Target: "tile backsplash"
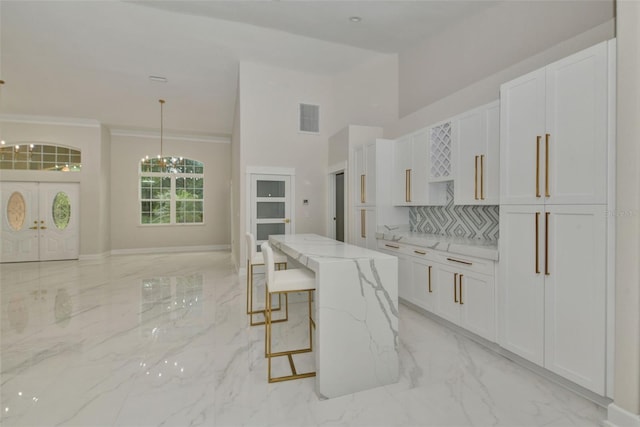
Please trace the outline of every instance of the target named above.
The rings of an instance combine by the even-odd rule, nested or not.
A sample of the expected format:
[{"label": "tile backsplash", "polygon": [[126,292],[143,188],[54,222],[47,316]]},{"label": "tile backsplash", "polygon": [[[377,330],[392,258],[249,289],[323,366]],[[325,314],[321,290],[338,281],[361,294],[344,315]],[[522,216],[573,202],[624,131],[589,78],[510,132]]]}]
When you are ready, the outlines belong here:
[{"label": "tile backsplash", "polygon": [[453,198],[454,187],[452,182],[447,185],[448,204],[444,206],[423,206],[410,208],[409,219],[410,230],[447,236],[452,236],[493,241],[497,241],[499,236],[499,206],[495,205],[454,205]]}]

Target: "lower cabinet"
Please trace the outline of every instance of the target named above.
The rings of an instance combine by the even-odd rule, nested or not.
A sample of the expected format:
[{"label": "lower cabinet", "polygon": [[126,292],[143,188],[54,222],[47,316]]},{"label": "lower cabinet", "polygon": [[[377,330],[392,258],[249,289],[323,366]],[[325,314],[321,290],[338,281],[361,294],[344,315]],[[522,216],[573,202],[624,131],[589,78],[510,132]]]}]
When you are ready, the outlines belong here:
[{"label": "lower cabinet", "polygon": [[400,243],[379,240],[377,250],[396,256],[398,260],[398,282],[400,298],[437,315],[490,341],[496,342],[496,319],[494,262],[474,258],[454,256],[445,252],[430,250]]},{"label": "lower cabinet", "polygon": [[494,276],[480,274],[468,269],[458,268],[447,265],[441,265],[438,272],[438,302],[436,314],[490,341],[496,341],[495,300],[495,283]]},{"label": "lower cabinet", "polygon": [[376,208],[374,207],[363,207],[355,209],[355,216],[354,221],[355,229],[354,244],[361,247],[375,250],[377,245],[376,236],[375,236],[377,227]]}]

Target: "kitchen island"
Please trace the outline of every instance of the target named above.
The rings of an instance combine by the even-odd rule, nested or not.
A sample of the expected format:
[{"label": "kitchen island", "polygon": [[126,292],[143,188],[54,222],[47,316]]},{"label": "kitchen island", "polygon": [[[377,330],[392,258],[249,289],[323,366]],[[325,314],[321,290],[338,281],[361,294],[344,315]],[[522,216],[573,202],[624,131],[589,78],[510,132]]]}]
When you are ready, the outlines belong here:
[{"label": "kitchen island", "polygon": [[316,392],[321,397],[332,398],[397,382],[399,374],[398,347],[398,286],[397,259],[392,256],[313,234],[294,234],[290,235],[273,235],[269,237],[270,244],[315,273],[316,283],[314,320],[316,324],[314,339],[314,352],[316,368]]}]

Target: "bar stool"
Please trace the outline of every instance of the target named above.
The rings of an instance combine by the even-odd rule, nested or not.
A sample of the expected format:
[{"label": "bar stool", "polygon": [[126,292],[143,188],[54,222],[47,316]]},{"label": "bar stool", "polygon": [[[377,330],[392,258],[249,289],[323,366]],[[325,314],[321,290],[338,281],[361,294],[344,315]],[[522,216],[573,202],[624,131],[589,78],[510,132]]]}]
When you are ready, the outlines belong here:
[{"label": "bar stool", "polygon": [[[271,383],[316,376],[316,372],[297,373],[293,359],[294,354],[313,352],[313,329],[315,325],[312,316],[312,294],[315,290],[315,275],[306,269],[294,269],[275,271],[275,267],[273,251],[266,241],[261,246],[266,268],[266,285],[265,294],[266,302],[265,319],[266,323],[265,330],[265,356],[268,360],[268,382]],[[286,295],[295,292],[308,292],[309,339],[309,347],[300,349],[277,352],[271,353],[271,316],[272,312],[271,305],[271,296],[277,293]],[[287,355],[292,374],[278,377],[272,377],[271,370],[271,358]]]},{"label": "bar stool", "polygon": [[[246,232],[247,256],[247,307],[246,311],[250,318],[250,326],[263,325],[264,321],[258,322],[254,322],[253,317],[254,314],[264,313],[264,310],[253,310],[253,270],[254,266],[264,265],[264,259],[263,254],[257,252],[255,238],[252,233]],[[287,257],[283,254],[274,254],[274,262],[279,268],[284,267],[286,270],[287,262]],[[288,318],[288,298],[286,295],[286,315],[284,319],[277,320],[276,322],[286,321]],[[275,311],[280,310],[282,305],[282,299],[279,294],[279,303],[277,308],[272,310]]]}]

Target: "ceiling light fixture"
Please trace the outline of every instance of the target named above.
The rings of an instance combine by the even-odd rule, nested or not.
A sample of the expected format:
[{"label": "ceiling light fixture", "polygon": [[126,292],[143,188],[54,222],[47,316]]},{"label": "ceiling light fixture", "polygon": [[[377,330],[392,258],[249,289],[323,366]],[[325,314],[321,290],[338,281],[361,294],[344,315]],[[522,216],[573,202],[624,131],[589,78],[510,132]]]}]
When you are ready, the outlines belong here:
[{"label": "ceiling light fixture", "polygon": [[349,21],[353,22],[354,23],[358,23],[362,21],[362,18],[358,16],[351,16],[350,18],[349,16]]},{"label": "ceiling light fixture", "polygon": [[176,163],[183,158],[165,158],[163,148],[163,127],[164,116],[163,109],[166,101],[162,99],[159,100],[160,106],[160,152],[156,156],[156,158],[151,158],[148,154],[140,160],[146,172],[156,172],[175,171]]}]

